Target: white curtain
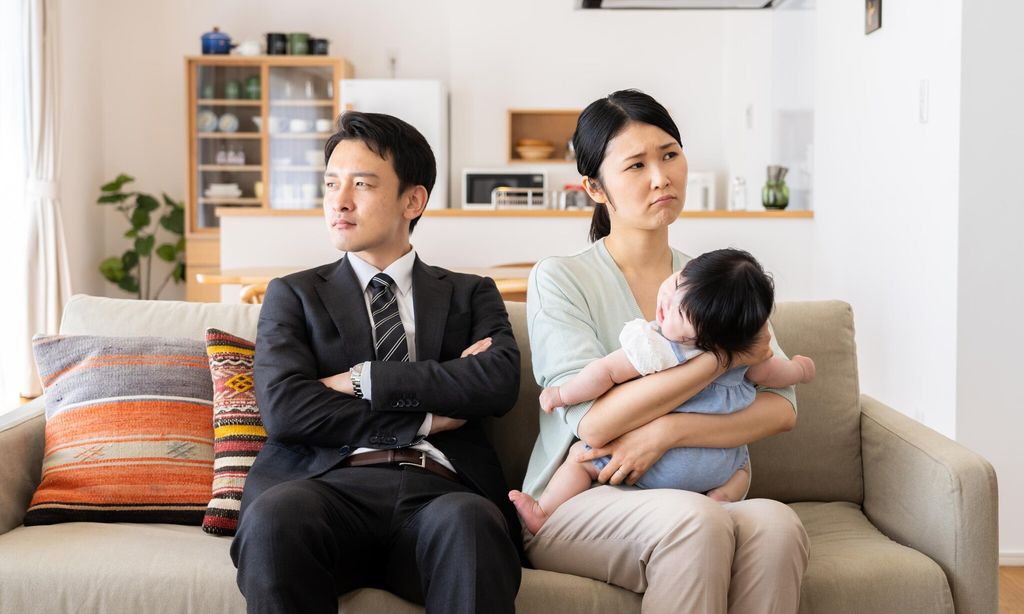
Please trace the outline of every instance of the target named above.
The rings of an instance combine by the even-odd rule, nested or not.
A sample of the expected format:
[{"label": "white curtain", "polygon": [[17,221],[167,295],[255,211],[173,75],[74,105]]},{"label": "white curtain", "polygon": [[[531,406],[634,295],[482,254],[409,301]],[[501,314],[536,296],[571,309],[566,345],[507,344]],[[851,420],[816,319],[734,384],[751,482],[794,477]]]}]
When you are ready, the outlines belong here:
[{"label": "white curtain", "polygon": [[59,152],[60,139],[59,122],[57,2],[53,0],[20,0],[24,9],[24,28],[27,50],[23,58],[27,148],[25,197],[27,228],[27,266],[25,282],[26,313],[23,342],[26,369],[19,387],[22,395],[35,396],[41,392],[30,343],[31,337],[37,333],[57,333],[64,305],[71,294],[67,249],[58,198]]}]

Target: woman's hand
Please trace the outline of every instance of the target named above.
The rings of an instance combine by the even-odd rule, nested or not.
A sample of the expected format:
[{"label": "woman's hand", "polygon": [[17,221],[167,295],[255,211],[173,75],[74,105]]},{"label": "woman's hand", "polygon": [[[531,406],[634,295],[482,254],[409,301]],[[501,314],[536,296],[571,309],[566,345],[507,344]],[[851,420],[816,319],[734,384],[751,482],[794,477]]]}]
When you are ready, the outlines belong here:
[{"label": "woman's hand", "polygon": [[576,458],[580,461],[588,461],[610,455],[608,463],[598,476],[597,481],[614,485],[623,484],[634,485],[647,470],[656,463],[671,446],[661,436],[664,431],[660,418],[621,435],[603,447],[588,450]]},{"label": "woman's hand", "polygon": [[734,355],[730,368],[744,366],[748,367],[759,364],[772,358],[773,352],[770,346],[771,336],[767,321],[755,339],[755,344],[751,348],[744,352]]}]

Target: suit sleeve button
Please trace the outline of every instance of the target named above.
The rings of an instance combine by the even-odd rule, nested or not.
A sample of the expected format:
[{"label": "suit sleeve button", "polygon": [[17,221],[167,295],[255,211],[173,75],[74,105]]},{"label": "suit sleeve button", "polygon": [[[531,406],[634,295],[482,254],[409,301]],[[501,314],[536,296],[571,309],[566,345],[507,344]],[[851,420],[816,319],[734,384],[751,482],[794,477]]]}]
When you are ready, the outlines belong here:
[{"label": "suit sleeve button", "polygon": [[420,404],[421,403],[417,400],[415,398],[412,402],[412,406],[414,407],[418,407]]}]

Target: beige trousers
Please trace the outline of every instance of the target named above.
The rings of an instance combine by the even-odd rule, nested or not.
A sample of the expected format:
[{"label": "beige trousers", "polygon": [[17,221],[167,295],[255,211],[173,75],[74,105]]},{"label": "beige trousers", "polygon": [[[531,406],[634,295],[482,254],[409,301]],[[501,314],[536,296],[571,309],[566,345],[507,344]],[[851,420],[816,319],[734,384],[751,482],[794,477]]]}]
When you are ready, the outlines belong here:
[{"label": "beige trousers", "polygon": [[534,567],[597,579],[642,594],[643,613],[794,614],[798,611],[802,577],[808,561],[809,541],[798,516],[787,506],[774,500],[756,499],[722,505],[698,493],[665,489],[643,490],[600,485],[570,499],[555,511],[535,537],[530,538],[525,549]]}]

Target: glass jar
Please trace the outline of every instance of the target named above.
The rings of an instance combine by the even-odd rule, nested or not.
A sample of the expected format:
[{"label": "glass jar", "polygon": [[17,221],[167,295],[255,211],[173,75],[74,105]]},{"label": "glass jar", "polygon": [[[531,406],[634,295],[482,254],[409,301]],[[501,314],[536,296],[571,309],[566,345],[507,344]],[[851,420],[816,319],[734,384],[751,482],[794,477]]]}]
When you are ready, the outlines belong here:
[{"label": "glass jar", "polygon": [[785,176],[788,171],[786,167],[772,165],[767,167],[767,180],[765,185],[762,189],[762,204],[766,209],[783,210],[789,205],[789,189],[784,180]]}]

